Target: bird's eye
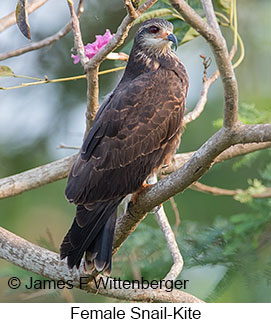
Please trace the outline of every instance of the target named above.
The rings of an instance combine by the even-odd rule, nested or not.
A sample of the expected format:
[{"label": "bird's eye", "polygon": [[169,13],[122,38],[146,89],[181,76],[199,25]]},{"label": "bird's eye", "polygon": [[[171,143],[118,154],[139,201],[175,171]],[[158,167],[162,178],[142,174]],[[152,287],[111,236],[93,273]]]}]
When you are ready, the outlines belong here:
[{"label": "bird's eye", "polygon": [[150,32],[155,34],[156,33],[159,31],[159,28],[155,26],[151,26],[150,28]]}]

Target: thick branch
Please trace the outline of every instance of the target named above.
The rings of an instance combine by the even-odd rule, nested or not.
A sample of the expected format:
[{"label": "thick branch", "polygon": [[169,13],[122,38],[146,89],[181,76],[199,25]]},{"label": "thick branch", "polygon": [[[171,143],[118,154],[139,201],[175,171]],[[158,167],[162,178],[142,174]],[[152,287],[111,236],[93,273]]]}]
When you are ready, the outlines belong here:
[{"label": "thick branch", "polygon": [[[53,252],[35,245],[0,227],[0,258],[7,260],[7,261],[27,270],[54,280],[72,281],[73,288],[79,288],[80,284],[80,276],[85,277],[81,267],[79,271],[75,269],[69,270],[65,260],[60,260],[59,255]],[[84,290],[92,293],[129,301],[154,302],[184,302],[189,303],[202,302],[201,300],[187,293],[181,291],[175,290],[168,292],[162,289],[156,290],[150,288],[146,289],[126,289],[120,288],[116,289],[104,288],[101,284],[97,290],[94,281],[88,285],[84,284]],[[100,275],[97,279],[101,278],[106,279],[106,278]]]},{"label": "thick branch", "polygon": [[[16,21],[15,11],[0,19],[0,32],[4,31],[6,29],[17,22]],[[30,14],[46,3],[49,0],[32,0],[30,4],[28,5],[27,10],[28,14]]]},{"label": "thick branch", "polygon": [[239,125],[233,139],[233,144],[243,143],[243,144],[247,143],[256,142],[267,142],[271,141],[271,124],[256,124],[246,125],[240,124],[242,125]]},{"label": "thick branch", "polygon": [[[224,127],[233,127],[236,123],[238,119],[238,90],[237,83],[225,41],[221,34],[220,29],[218,33],[216,26],[215,29],[212,22],[210,25],[203,20],[184,0],[170,0],[170,2],[175,9],[181,14],[184,19],[208,41],[213,51],[216,61],[221,77],[224,89]],[[204,0],[206,12],[206,14],[209,18],[213,16],[213,9],[210,0]]]},{"label": "thick branch", "polygon": [[[72,29],[72,23],[71,21],[68,23],[61,29],[56,33],[55,34],[44,39],[36,42],[34,42],[24,47],[8,52],[0,54],[0,61],[3,60],[13,57],[21,55],[31,51],[39,49],[50,45],[62,38]],[[82,13],[83,13],[83,4],[84,0],[80,0],[78,7],[77,14],[79,18]]]},{"label": "thick branch", "polygon": [[[75,160],[77,155],[75,154],[56,161],[15,175],[0,179],[0,199],[20,194],[24,192],[47,184],[64,178],[68,175],[70,168]],[[220,154],[214,161],[216,164],[232,158],[262,149],[271,148],[271,142],[267,142],[265,143],[237,144],[229,148]],[[187,162],[192,157],[195,152],[187,152],[189,153],[178,154],[176,155],[173,163],[161,169],[161,175],[169,174],[177,170]]]},{"label": "thick branch", "polygon": [[136,204],[131,206],[127,213],[118,218],[115,232],[114,249],[117,250],[123,243],[130,233],[134,231],[140,221],[145,217],[146,213],[151,211],[155,206],[161,204],[171,197],[180,192],[181,192],[195,181],[199,179],[211,166],[215,158],[224,150],[230,146],[230,135],[223,129],[222,129],[213,136],[197,151],[193,155],[188,162],[175,172],[171,174],[154,185],[148,190],[143,191],[138,197]]},{"label": "thick branch", "polygon": [[[215,158],[214,163],[220,163],[226,160],[260,150],[264,149],[271,148],[271,142],[265,142],[263,143],[257,143],[241,144],[237,144],[230,147],[224,151],[219,155]],[[160,170],[161,175],[166,175],[176,171],[182,166],[193,156],[194,152],[187,152],[189,153],[176,154],[172,163],[171,164],[164,167]]]},{"label": "thick branch", "polygon": [[[135,205],[132,205],[126,214],[123,215],[118,218],[115,234],[114,246],[115,252],[119,248],[128,236],[128,235],[134,231],[140,221],[145,217],[147,212],[149,212],[157,205],[161,204],[171,197],[178,193],[183,191],[202,176],[214,163],[215,159],[224,151],[234,143],[237,137],[244,140],[249,138],[244,136],[247,132],[251,134],[251,141],[261,142],[265,139],[267,141],[271,141],[271,135],[268,135],[271,130],[271,125],[258,125],[257,130],[261,135],[257,136],[253,131],[246,131],[250,128],[254,128],[249,125],[240,127],[240,130],[236,129],[230,131],[224,128],[219,131],[214,135],[199,149],[192,156],[184,165],[175,172],[171,174],[140,194]],[[243,134],[244,138],[239,134],[239,132]]]},{"label": "thick branch", "polygon": [[26,191],[37,188],[39,187],[64,178],[68,175],[70,169],[76,158],[77,154],[70,156],[44,165],[9,177],[4,178],[0,180],[0,199],[12,196],[14,196]]}]

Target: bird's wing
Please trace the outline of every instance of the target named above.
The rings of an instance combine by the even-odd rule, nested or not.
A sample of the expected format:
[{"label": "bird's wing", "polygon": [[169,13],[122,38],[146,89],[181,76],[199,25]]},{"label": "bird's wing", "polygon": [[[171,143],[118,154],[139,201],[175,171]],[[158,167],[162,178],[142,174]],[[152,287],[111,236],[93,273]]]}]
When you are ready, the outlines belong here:
[{"label": "bird's wing", "polygon": [[161,69],[153,73],[144,73],[124,86],[119,85],[100,112],[82,147],[79,155],[70,173],[66,190],[66,195],[69,200],[77,204],[84,204],[108,200],[126,195],[137,190],[154,168],[159,167],[162,161],[165,146],[179,130],[183,115],[186,92],[186,83],[181,81],[174,71]]}]

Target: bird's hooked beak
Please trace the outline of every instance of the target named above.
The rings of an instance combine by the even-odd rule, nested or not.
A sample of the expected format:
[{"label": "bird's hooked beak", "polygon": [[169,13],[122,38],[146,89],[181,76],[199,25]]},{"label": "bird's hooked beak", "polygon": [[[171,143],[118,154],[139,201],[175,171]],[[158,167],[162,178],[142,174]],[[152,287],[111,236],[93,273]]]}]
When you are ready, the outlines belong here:
[{"label": "bird's hooked beak", "polygon": [[173,43],[175,51],[176,50],[177,50],[178,45],[178,41],[176,36],[172,33],[171,33],[167,35],[167,39]]},{"label": "bird's hooked beak", "polygon": [[176,50],[177,50],[178,45],[178,41],[175,35],[172,33],[168,31],[167,31],[163,33],[158,36],[158,37],[168,41],[171,41],[173,43],[175,51]]}]

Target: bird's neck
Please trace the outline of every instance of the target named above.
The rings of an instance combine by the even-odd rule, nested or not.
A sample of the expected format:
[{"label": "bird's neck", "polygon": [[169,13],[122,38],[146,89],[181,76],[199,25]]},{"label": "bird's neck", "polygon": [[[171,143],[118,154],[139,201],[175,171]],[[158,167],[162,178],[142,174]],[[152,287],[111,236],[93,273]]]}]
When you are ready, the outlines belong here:
[{"label": "bird's neck", "polygon": [[133,47],[131,51],[125,72],[123,76],[122,81],[129,81],[144,73],[155,71],[161,66],[171,66],[174,62],[173,55],[175,55],[171,50],[167,52],[156,54],[158,53],[147,52],[146,50],[142,50],[138,48]]}]

